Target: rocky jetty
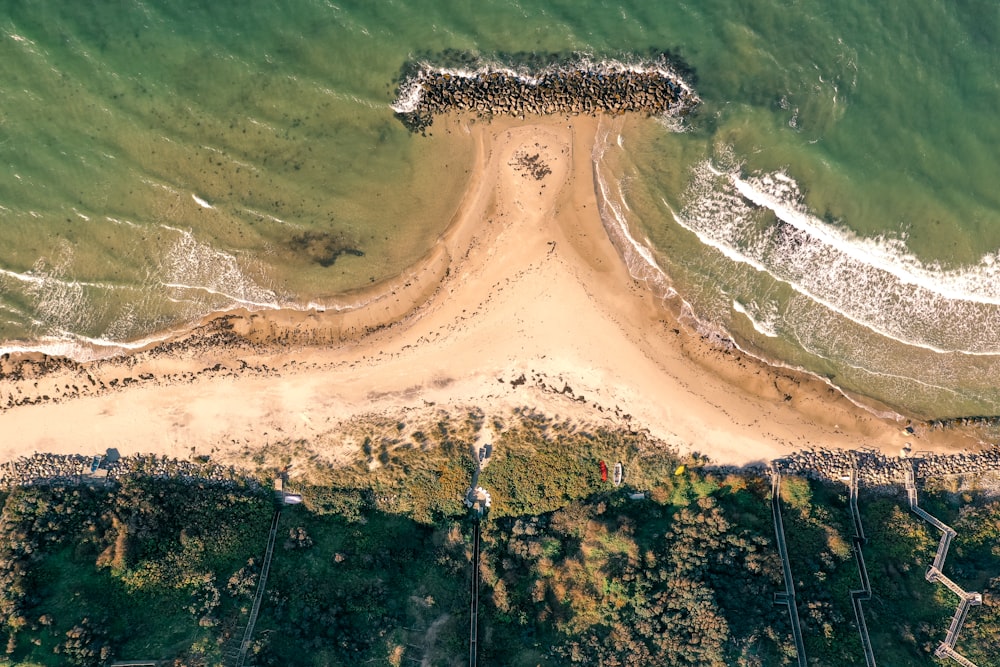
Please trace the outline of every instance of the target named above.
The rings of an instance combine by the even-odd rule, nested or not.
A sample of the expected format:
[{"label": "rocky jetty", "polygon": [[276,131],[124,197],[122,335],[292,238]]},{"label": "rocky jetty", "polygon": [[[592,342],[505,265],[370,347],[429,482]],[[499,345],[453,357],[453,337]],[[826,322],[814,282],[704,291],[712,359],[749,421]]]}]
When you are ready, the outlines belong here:
[{"label": "rocky jetty", "polygon": [[498,115],[518,116],[560,114],[571,115],[604,113],[613,115],[635,112],[651,115],[672,114],[685,115],[699,102],[696,94],[671,67],[665,56],[638,64],[625,64],[615,61],[593,63],[583,60],[547,66],[543,71],[530,72],[495,64],[483,63],[474,68],[451,69],[424,63],[415,68],[401,83],[393,108],[402,122],[413,131],[422,131],[432,124],[435,115],[452,112],[470,112],[486,118]]}]

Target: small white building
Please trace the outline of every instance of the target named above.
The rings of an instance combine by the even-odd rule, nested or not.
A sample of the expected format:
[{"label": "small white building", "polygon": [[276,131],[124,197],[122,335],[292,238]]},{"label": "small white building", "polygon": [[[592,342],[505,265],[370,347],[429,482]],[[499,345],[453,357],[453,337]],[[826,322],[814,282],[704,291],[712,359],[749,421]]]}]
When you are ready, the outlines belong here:
[{"label": "small white building", "polygon": [[484,515],[491,505],[492,500],[490,494],[482,487],[477,486],[473,488],[468,489],[465,500],[465,505],[480,515]]}]

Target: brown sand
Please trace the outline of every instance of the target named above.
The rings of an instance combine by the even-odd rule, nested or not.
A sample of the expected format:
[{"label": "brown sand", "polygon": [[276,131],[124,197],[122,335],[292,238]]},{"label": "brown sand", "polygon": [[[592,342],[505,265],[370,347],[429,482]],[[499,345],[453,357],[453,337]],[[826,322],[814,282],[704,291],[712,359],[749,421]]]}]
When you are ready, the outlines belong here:
[{"label": "brown sand", "polygon": [[[737,464],[770,459],[806,447],[874,447],[894,455],[907,440],[917,449],[954,450],[976,444],[957,432],[904,433],[902,423],[877,418],[816,379],[774,369],[707,341],[675,320],[642,285],[631,278],[603,228],[597,211],[590,153],[599,121],[587,118],[486,124],[451,119],[451,131],[471,131],[478,144],[475,175],[446,235],[409,274],[355,296],[368,305],[346,312],[240,312],[209,319],[180,339],[128,356],[81,364],[32,356],[0,362],[0,462],[37,451],[90,453],[116,446],[122,453],[153,452],[180,457],[212,453],[217,460],[238,463],[246,447],[283,446],[298,439],[331,460],[352,452],[330,450],[339,426],[361,415],[420,415],[432,410],[479,408],[498,415],[520,405],[579,422],[642,429],[683,451],[697,451],[719,462]],[[537,155],[535,170],[518,157]]]}]

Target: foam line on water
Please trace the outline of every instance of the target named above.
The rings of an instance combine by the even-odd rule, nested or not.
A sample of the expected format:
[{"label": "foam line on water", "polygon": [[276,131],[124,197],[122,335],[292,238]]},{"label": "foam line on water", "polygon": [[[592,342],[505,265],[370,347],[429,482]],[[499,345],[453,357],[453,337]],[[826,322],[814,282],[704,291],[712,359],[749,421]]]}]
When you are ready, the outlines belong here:
[{"label": "foam line on water", "polygon": [[[276,309],[282,306],[274,292],[259,285],[247,275],[240,261],[234,255],[212,247],[207,243],[200,241],[189,231],[160,223],[161,227],[179,235],[178,239],[166,253],[161,261],[158,280],[161,286],[175,289],[194,290],[226,299],[231,303],[265,309]],[[206,304],[206,310],[214,310],[219,307]]]},{"label": "foam line on water", "polygon": [[162,287],[190,292],[199,292],[214,297],[225,299],[230,304],[221,306],[216,302],[205,307],[196,314],[200,316],[216,310],[224,310],[240,307],[262,310],[273,310],[284,309],[301,311],[316,310],[328,310],[338,312],[353,310],[366,305],[369,301],[347,303],[310,301],[303,304],[288,298],[282,298],[272,290],[260,285],[247,274],[237,257],[196,239],[192,232],[165,224],[160,222],[160,227],[175,233],[180,237],[165,255],[155,282]]},{"label": "foam line on water", "polygon": [[720,242],[710,236],[705,234],[683,217],[673,210],[665,200],[661,199],[678,224],[694,234],[703,245],[713,248],[732,261],[750,266],[759,272],[767,274],[777,281],[787,285],[803,296],[854,323],[872,332],[903,344],[940,354],[960,353],[972,356],[994,356],[997,352],[987,351],[973,351],[944,349],[919,341],[895,335],[855,316],[835,303],[812,292],[800,284],[783,278],[770,270],[768,266],[752,257],[741,253],[733,247]]},{"label": "foam line on water", "polygon": [[279,224],[291,227],[295,226],[285,220],[284,220],[273,215],[250,208],[244,206],[243,210],[248,213],[260,219],[266,219]]},{"label": "foam line on water", "polygon": [[141,226],[133,222],[109,216],[105,216],[105,219],[108,221],[118,225],[127,226],[135,228],[141,228]]},{"label": "foam line on water", "polygon": [[[883,379],[888,378],[918,385],[922,387],[936,392],[943,391],[957,397],[961,395],[956,389],[924,381],[912,376],[880,371],[843,360],[839,360],[837,365],[862,373],[871,377]],[[796,340],[804,351],[820,359],[827,359],[824,355],[806,343],[796,336]]]},{"label": "foam line on water", "polygon": [[0,301],[0,309],[4,310],[19,316],[23,317],[25,316],[23,312],[11,305]]},{"label": "foam line on water", "polygon": [[220,296],[234,303],[244,306],[248,306],[260,309],[276,310],[282,308],[282,305],[274,302],[264,301],[256,301],[240,297],[211,287],[199,285],[190,285],[179,283],[161,282],[160,285],[170,289],[176,289],[198,291],[204,292],[216,296]]},{"label": "foam line on water", "polygon": [[40,287],[44,286],[81,287],[86,287],[107,290],[133,290],[138,288],[129,285],[77,280],[67,280],[43,273],[22,273],[0,268],[0,275],[9,277],[23,283]]},{"label": "foam line on water", "polygon": [[59,331],[57,335],[47,335],[32,343],[22,343],[16,342],[0,343],[0,355],[38,353],[56,357],[66,357],[78,362],[84,362],[108,358],[135,351],[169,339],[174,334],[164,333],[132,341],[125,342],[84,336],[68,331]]},{"label": "foam line on water", "polygon": [[205,209],[214,209],[214,206],[209,203],[205,200],[197,195],[192,193],[192,197],[196,204]]},{"label": "foam line on water", "polygon": [[[695,167],[684,208],[678,213],[662,200],[678,224],[695,234],[700,242],[721,252],[727,259],[747,265],[786,284],[818,304],[882,336],[898,342],[942,354],[994,355],[1000,353],[1000,330],[988,325],[1000,316],[1000,263],[988,255],[976,266],[950,270],[920,263],[899,240],[863,239],[820,220],[806,211],[796,182],[785,174],[767,174],[741,177],[736,170],[722,170],[707,162]],[[767,225],[759,213],[766,210],[776,217],[778,225]],[[938,281],[946,287],[935,287]]]},{"label": "foam line on water", "polygon": [[41,276],[37,276],[30,274],[24,274],[4,269],[0,269],[0,275],[3,275],[25,283],[34,284],[40,284],[44,282],[45,278]]},{"label": "foam line on water", "polygon": [[[902,422],[906,418],[892,410],[879,410],[856,399],[828,378],[800,366],[765,357],[741,345],[725,330],[698,317],[692,305],[683,298],[669,283],[669,277],[656,260],[650,249],[639,242],[631,232],[622,208],[609,199],[610,189],[601,169],[601,162],[608,147],[608,137],[599,135],[592,151],[594,174],[600,214],[605,227],[611,236],[625,240],[628,244],[623,252],[626,265],[632,277],[664,290],[664,299],[671,298],[679,299],[681,310],[680,320],[689,322],[700,334],[724,341],[749,358],[769,367],[803,374],[820,381],[857,407],[879,418]],[[676,216],[667,201],[662,201],[669,211]]]},{"label": "foam line on water", "polygon": [[627,213],[629,209],[622,191],[620,181],[614,180],[617,197],[612,198],[609,184],[602,171],[601,164],[608,149],[612,143],[612,130],[603,119],[599,124],[595,143],[591,150],[592,166],[601,219],[610,236],[624,243],[623,258],[630,273],[635,279],[651,283],[663,293],[664,298],[669,298],[677,295],[671,285],[666,273],[658,263],[650,248],[634,237],[627,220]]},{"label": "foam line on water", "polygon": [[160,189],[175,195],[180,196],[181,192],[175,188],[167,184],[159,182],[149,177],[140,177],[140,181],[158,189]]},{"label": "foam line on water", "polygon": [[926,265],[908,252],[903,241],[882,238],[865,239],[834,227],[807,212],[797,200],[801,197],[797,183],[783,172],[777,172],[746,179],[733,172],[728,175],[737,191],[748,200],[773,212],[778,219],[810,235],[833,249],[858,262],[893,275],[903,284],[911,284],[950,299],[979,302],[995,305],[1000,304],[1000,267],[998,254],[985,255],[977,266],[948,271],[936,265]]},{"label": "foam line on water", "polygon": [[607,181],[598,173],[597,181],[601,194],[602,203],[613,221],[617,231],[623,239],[627,241],[632,251],[637,255],[651,268],[658,274],[665,277],[665,273],[656,260],[649,248],[638,241],[633,235],[630,230],[621,204],[611,200]]},{"label": "foam line on water", "polygon": [[[870,405],[856,399],[842,388],[837,385],[830,379],[802,367],[766,358],[740,345],[737,341],[733,340],[732,345],[743,354],[748,357],[756,360],[767,366],[803,374],[819,380],[847,400],[856,407],[861,409],[879,418],[900,422],[907,421],[904,416],[892,410],[879,410]],[[820,358],[826,358],[821,355],[816,355]]]},{"label": "foam line on water", "polygon": [[732,300],[732,306],[733,310],[743,315],[751,324],[754,329],[759,333],[770,338],[777,338],[779,335],[774,328],[773,321],[764,321],[760,320],[751,313],[749,308],[737,300]]}]

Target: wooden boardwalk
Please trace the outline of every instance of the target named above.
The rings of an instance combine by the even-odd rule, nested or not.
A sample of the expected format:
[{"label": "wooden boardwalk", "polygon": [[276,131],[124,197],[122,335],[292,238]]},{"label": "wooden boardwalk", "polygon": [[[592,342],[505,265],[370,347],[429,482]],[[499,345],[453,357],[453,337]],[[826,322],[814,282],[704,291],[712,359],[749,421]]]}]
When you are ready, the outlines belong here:
[{"label": "wooden boardwalk", "polygon": [[918,462],[915,458],[905,469],[905,482],[909,504],[912,511],[926,521],[940,530],[942,534],[934,559],[925,576],[929,582],[942,584],[959,597],[960,601],[951,622],[945,639],[935,651],[934,656],[940,658],[950,658],[964,667],[977,667],[974,663],[958,653],[955,648],[960,631],[970,607],[982,604],[981,593],[967,592],[944,574],[942,570],[948,551],[951,540],[957,535],[956,531],[918,506],[916,483],[916,467]]},{"label": "wooden boardwalk", "polygon": [[476,667],[477,663],[478,643],[478,614],[480,579],[480,550],[481,522],[477,519],[474,523],[473,551],[472,566],[473,570],[472,575],[471,592],[469,662],[470,667]]},{"label": "wooden boardwalk", "polygon": [[800,621],[795,599],[794,586],[794,580],[791,571],[780,508],[780,487],[781,473],[777,462],[772,462],[771,468],[772,484],[772,511],[777,545],[782,564],[785,592],[775,594],[775,603],[788,606],[794,644],[796,648],[798,667],[806,667],[807,663]]},{"label": "wooden boardwalk", "polygon": [[862,548],[866,541],[863,526],[858,507],[858,469],[855,465],[851,471],[849,489],[849,506],[855,529],[855,535],[852,539],[853,551],[859,573],[861,588],[849,591],[865,657],[867,667],[875,667],[876,663],[862,606],[862,602],[870,601],[872,597],[870,582],[864,559]]},{"label": "wooden boardwalk", "polygon": [[243,667],[250,644],[265,588],[273,553],[281,511],[279,507],[274,513],[260,576],[251,611],[236,661],[236,667]]}]

